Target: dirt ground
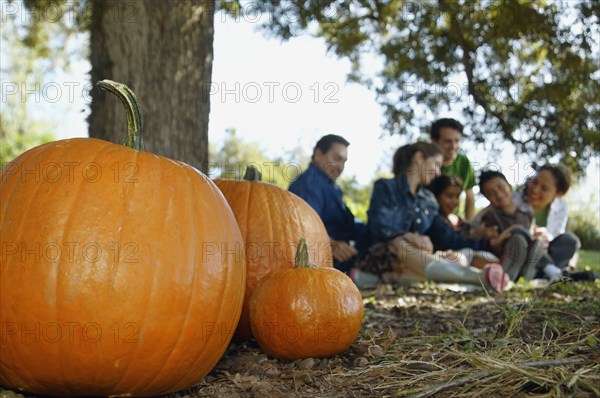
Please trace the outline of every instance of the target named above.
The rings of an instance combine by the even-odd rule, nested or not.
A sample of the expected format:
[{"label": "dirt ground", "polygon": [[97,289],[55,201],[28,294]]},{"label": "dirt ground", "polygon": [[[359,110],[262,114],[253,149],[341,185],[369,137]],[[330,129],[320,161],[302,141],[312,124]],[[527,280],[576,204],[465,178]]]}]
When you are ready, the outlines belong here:
[{"label": "dirt ground", "polygon": [[168,397],[210,397],[217,396],[240,397],[347,397],[386,396],[412,397],[481,396],[505,397],[524,396],[600,396],[600,283],[568,283],[544,288],[520,287],[501,295],[488,296],[485,292],[466,293],[437,288],[433,286],[395,289],[384,285],[375,291],[365,292],[365,316],[360,335],[348,351],[333,358],[283,361],[270,358],[253,342],[232,346],[213,371],[198,386]]},{"label": "dirt ground", "polygon": [[[380,286],[377,290],[364,292],[365,317],[359,337],[345,353],[332,358],[286,361],[270,358],[253,342],[231,346],[213,371],[194,387],[162,398],[220,397],[412,397],[478,397],[487,395],[493,397],[537,396],[552,397],[600,397],[600,283],[583,283],[566,283],[543,288],[520,286],[506,293],[489,296],[484,292],[456,292],[431,285],[394,289],[389,286]],[[5,391],[0,393],[0,398],[19,396]]]}]

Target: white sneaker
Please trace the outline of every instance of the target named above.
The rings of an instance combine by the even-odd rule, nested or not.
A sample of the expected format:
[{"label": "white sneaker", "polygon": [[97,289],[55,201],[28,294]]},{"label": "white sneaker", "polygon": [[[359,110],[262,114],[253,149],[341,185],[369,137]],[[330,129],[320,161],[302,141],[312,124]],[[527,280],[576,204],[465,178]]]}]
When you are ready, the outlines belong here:
[{"label": "white sneaker", "polygon": [[546,277],[549,281],[551,283],[555,283],[561,280],[563,275],[561,269],[555,265],[553,264],[547,264],[544,268],[543,270]]},{"label": "white sneaker", "polygon": [[372,273],[366,272],[356,268],[352,268],[350,272],[350,276],[351,278],[359,289],[372,289],[376,288],[379,283],[380,279],[378,275]]}]

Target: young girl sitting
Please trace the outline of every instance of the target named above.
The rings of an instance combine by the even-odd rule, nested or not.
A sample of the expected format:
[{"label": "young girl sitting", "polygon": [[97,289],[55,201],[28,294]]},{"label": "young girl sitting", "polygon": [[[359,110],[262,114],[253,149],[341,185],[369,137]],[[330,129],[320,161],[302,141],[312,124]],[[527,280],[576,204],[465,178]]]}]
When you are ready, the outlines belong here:
[{"label": "young girl sitting", "polygon": [[[434,195],[439,205],[439,212],[448,225],[452,227],[455,231],[465,236],[481,236],[489,238],[496,237],[498,234],[496,228],[482,228],[475,231],[471,232],[471,226],[461,217],[455,213],[459,204],[459,198],[462,191],[462,182],[459,178],[448,175],[440,175],[434,179],[427,187]],[[484,251],[476,251],[466,248],[453,253],[447,251],[446,256],[455,256],[457,261],[464,266],[471,265],[478,268],[482,268],[489,263],[499,262],[499,258],[490,252]]]}]

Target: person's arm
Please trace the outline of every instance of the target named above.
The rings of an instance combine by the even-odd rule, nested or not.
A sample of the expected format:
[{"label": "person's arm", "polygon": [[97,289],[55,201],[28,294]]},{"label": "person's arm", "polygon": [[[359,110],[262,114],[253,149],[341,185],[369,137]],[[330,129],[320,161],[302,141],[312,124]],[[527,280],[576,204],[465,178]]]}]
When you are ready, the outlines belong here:
[{"label": "person's arm", "polygon": [[344,262],[351,259],[358,254],[358,251],[352,246],[348,243],[344,241],[332,240],[332,254],[334,259],[338,262]]},{"label": "person's arm", "polygon": [[431,239],[435,250],[457,250],[465,248],[471,248],[475,250],[483,250],[486,246],[486,239],[482,238],[476,238],[466,237],[455,231],[443,220],[442,216],[438,214],[435,217],[431,226],[426,233]]},{"label": "person's arm", "polygon": [[493,222],[489,225],[487,224],[492,217],[490,213],[494,211],[491,206],[487,206],[487,207],[481,210],[473,219],[470,224],[470,235],[473,237],[484,237],[489,239],[492,238],[497,237],[499,233],[497,224]]},{"label": "person's arm", "polygon": [[470,231],[470,236],[475,237],[483,237],[488,238],[488,239],[497,237],[499,235],[498,230],[498,226],[494,225],[495,226],[486,226],[485,222],[481,222],[478,228]]},{"label": "person's arm", "polygon": [[384,241],[405,233],[408,229],[406,217],[407,212],[401,208],[400,204],[394,202],[393,194],[385,180],[379,180],[375,182],[368,212],[368,227],[371,234],[376,241]]},{"label": "person's arm", "polygon": [[501,228],[500,221],[496,212],[497,211],[494,207],[490,207],[481,218],[480,228],[491,229],[495,229],[497,233],[502,233]]},{"label": "person's arm", "polygon": [[474,215],[475,209],[475,202],[474,198],[473,189],[471,188],[465,191],[466,195],[465,206],[465,218],[467,222],[471,221]]},{"label": "person's arm", "polygon": [[496,237],[487,240],[486,245],[486,250],[496,254],[499,258],[501,255],[504,242],[511,236],[512,232],[510,228],[504,231]]}]

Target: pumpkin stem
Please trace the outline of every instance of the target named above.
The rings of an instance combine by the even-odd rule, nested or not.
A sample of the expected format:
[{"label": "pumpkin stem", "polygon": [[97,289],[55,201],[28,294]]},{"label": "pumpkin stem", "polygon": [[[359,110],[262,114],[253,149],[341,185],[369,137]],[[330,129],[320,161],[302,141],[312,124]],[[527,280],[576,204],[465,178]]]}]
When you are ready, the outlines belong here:
[{"label": "pumpkin stem", "polygon": [[105,79],[98,82],[97,85],[101,88],[114,94],[122,101],[127,113],[127,135],[123,145],[140,151],[144,150],[142,131],[143,129],[143,124],[142,115],[138,100],[132,90],[125,85],[120,83]]},{"label": "pumpkin stem", "polygon": [[262,179],[262,173],[255,167],[249,164],[246,168],[245,173],[243,177],[243,180],[248,181],[261,181]]},{"label": "pumpkin stem", "polygon": [[295,258],[295,268],[317,268],[315,264],[310,261],[308,253],[307,245],[304,237],[301,237],[298,244],[297,248],[297,252]]}]

